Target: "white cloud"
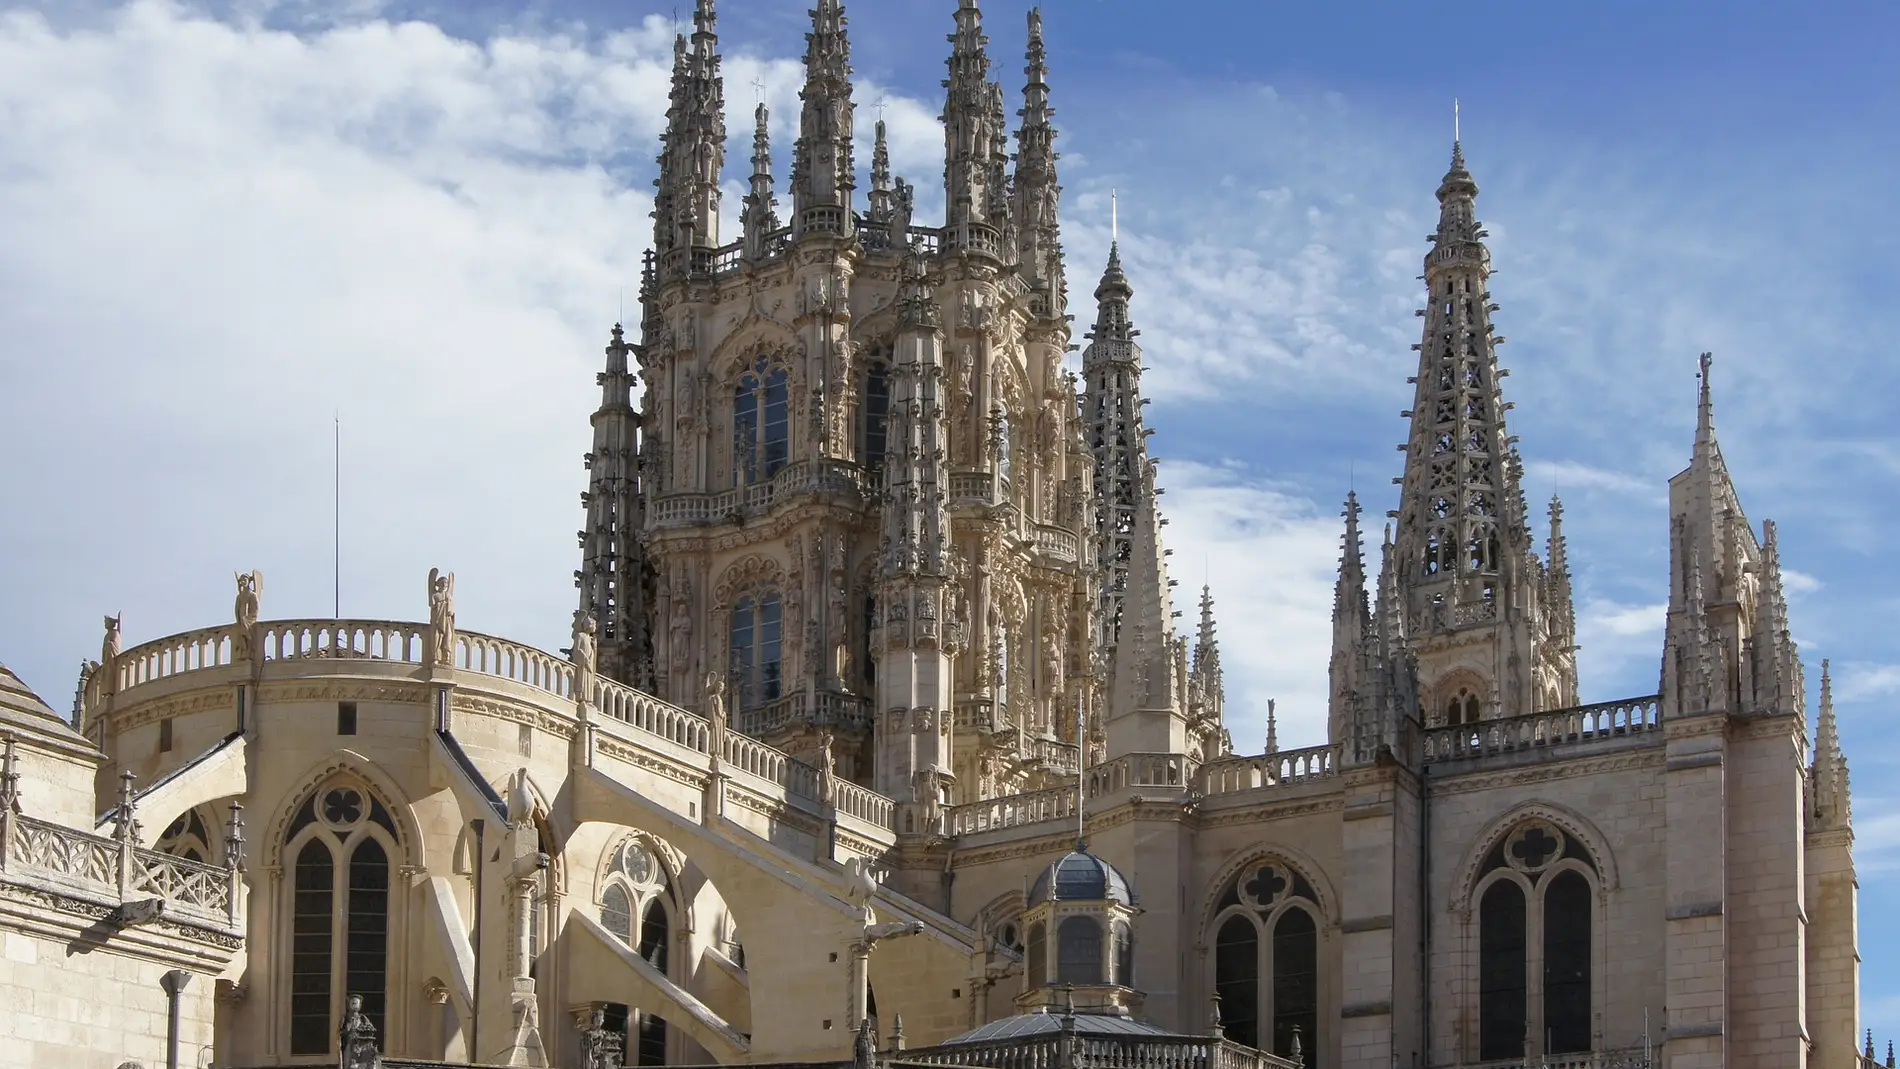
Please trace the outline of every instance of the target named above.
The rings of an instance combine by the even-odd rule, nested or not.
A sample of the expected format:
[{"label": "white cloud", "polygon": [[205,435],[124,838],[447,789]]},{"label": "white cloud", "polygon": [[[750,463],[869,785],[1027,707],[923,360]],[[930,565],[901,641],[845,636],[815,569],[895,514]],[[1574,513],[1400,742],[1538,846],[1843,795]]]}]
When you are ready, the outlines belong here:
[{"label": "white cloud", "polygon": [[[23,10],[0,15],[0,210],[10,229],[0,248],[0,367],[13,405],[0,429],[1,489],[11,521],[0,534],[0,651],[38,689],[57,696],[69,686],[68,666],[95,646],[99,609],[124,610],[131,642],[223,618],[231,570],[261,566],[270,616],[330,614],[331,413],[342,417],[343,612],[411,619],[423,609],[422,577],[433,564],[460,570],[464,622],[553,648],[565,642],[588,425],[607,326],[634,291],[650,225],[649,180],[669,82],[671,28],[658,17],[616,33],[523,32],[462,41],[425,22],[346,21],[300,34],[214,19],[173,3],[141,0],[72,27]],[[919,101],[888,95],[900,159],[917,168],[926,156]],[[792,61],[732,59],[730,71],[757,74],[787,97]],[[734,123],[750,121],[750,92],[729,93]]]},{"label": "white cloud", "polygon": [[1626,693],[1653,692],[1657,681],[1654,669],[1660,662],[1667,603],[1628,604],[1604,600],[1589,600],[1578,607],[1579,672],[1588,701],[1592,694],[1608,699],[1627,695],[1604,693],[1605,681],[1623,682]]},{"label": "white cloud", "polygon": [[1259,753],[1265,736],[1267,698],[1277,699],[1282,746],[1316,745],[1325,741],[1331,606],[1343,521],[1320,512],[1313,503],[1241,467],[1163,461],[1163,507],[1170,521],[1162,536],[1170,551],[1169,574],[1179,583],[1174,604],[1190,633],[1197,624],[1200,588],[1212,584],[1227,696],[1226,718],[1237,751]]},{"label": "white cloud", "polygon": [[1852,703],[1900,694],[1900,665],[1855,662],[1833,665],[1835,698],[1842,703]]}]

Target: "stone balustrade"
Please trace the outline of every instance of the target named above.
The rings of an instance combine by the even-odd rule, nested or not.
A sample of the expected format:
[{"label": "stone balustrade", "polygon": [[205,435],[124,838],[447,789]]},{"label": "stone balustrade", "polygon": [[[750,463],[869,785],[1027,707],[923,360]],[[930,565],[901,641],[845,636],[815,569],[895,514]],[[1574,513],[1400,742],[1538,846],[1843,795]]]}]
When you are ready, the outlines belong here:
[{"label": "stone balustrade", "polygon": [[[259,651],[266,662],[301,658],[373,659],[412,664],[422,664],[426,625],[385,621],[319,619],[264,622],[259,624]],[[235,632],[235,624],[225,629]]]},{"label": "stone balustrade", "polygon": [[[1013,1037],[901,1052],[902,1062],[921,1066],[976,1067],[983,1069],[1205,1069],[1295,1069],[1300,1064],[1220,1038],[1184,1035],[1070,1035],[1054,1032],[1027,1037]],[[1074,1043],[1066,1053],[1063,1046]]]},{"label": "stone balustrade", "polygon": [[893,800],[873,791],[848,781],[838,780],[835,784],[834,805],[838,811],[881,828],[895,828],[895,804]]},{"label": "stone balustrade", "polygon": [[968,803],[947,808],[946,833],[955,836],[1059,820],[1073,823],[1076,819],[1077,792],[1074,785]]},{"label": "stone balustrade", "polygon": [[1130,788],[1155,788],[1186,791],[1193,786],[1197,764],[1186,755],[1158,753],[1129,753],[1091,767],[1086,774],[1089,798],[1100,797]]},{"label": "stone balustrade", "polygon": [[1612,1050],[1543,1055],[1477,1062],[1460,1062],[1455,1069],[1651,1069],[1655,1062],[1651,1052],[1642,1047],[1634,1047]]},{"label": "stone balustrade", "polygon": [[711,727],[705,719],[653,696],[609,679],[597,678],[595,682],[595,706],[602,715],[625,724],[638,732],[657,737],[697,753],[707,753]]},{"label": "stone balustrade", "polygon": [[106,837],[8,812],[0,815],[0,879],[117,907],[152,899],[162,903],[165,917],[229,932],[240,930],[235,890],[239,872],[138,847],[127,837]]},{"label": "stone balustrade", "polygon": [[1340,748],[1336,743],[1254,756],[1225,758],[1205,764],[1200,771],[1200,790],[1204,795],[1213,796],[1317,780],[1337,775],[1340,767]]},{"label": "stone balustrade", "polygon": [[968,506],[995,507],[1005,504],[1011,499],[1013,488],[1009,479],[993,471],[954,471],[949,476],[949,505],[953,507]]},{"label": "stone balustrade", "polygon": [[1039,553],[1062,563],[1072,564],[1080,561],[1082,549],[1081,538],[1076,532],[1056,526],[1037,524],[1032,528],[1034,545]]},{"label": "stone balustrade", "polygon": [[573,700],[574,668],[570,661],[520,643],[472,632],[458,632],[456,636],[455,665],[458,669],[504,678],[567,700]]},{"label": "stone balustrade", "polygon": [[190,672],[226,666],[232,663],[235,655],[235,625],[193,631],[144,644],[122,652],[116,660],[116,690],[122,692],[132,687]]},{"label": "stone balustrade", "polygon": [[1662,723],[1660,697],[1654,695],[1480,722],[1476,724],[1425,730],[1421,741],[1423,761],[1428,765],[1561,745],[1599,743],[1659,731]]},{"label": "stone balustrade", "polygon": [[766,513],[781,499],[791,496],[809,494],[835,494],[857,503],[869,492],[869,482],[863,469],[855,463],[827,458],[789,464],[766,481],[718,492],[665,494],[653,505],[653,519],[658,526],[691,526],[725,522],[733,517],[748,518]]},{"label": "stone balustrade", "polygon": [[735,719],[740,731],[746,734],[762,736],[795,722],[807,722],[820,727],[835,727],[851,730],[869,730],[871,725],[870,705],[866,699],[834,692],[820,692],[816,696],[801,690],[754,709],[739,711]]}]

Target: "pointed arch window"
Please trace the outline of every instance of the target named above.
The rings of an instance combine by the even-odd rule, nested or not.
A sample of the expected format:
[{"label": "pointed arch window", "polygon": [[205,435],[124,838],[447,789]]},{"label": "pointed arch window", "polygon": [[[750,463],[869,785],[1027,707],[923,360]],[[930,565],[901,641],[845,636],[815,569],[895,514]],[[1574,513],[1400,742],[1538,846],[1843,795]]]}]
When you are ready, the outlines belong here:
[{"label": "pointed arch window", "polygon": [[362,998],[362,1012],[385,1034],[388,985],[388,939],[391,926],[391,857],[395,842],[395,825],[385,806],[357,782],[333,781],[307,797],[290,822],[284,855],[292,859],[289,889],[291,990],[288,1009],[289,1051],[294,1057],[330,1053],[344,1001],[351,995]]},{"label": "pointed arch window", "polygon": [[1573,870],[1557,873],[1543,893],[1544,947],[1544,1031],[1547,1037],[1547,1053],[1559,1054],[1589,1051],[1591,1047],[1590,951],[1592,931],[1591,890],[1585,877]]},{"label": "pointed arch window", "polygon": [[1446,702],[1445,721],[1448,726],[1458,726],[1478,723],[1480,716],[1480,706],[1478,697],[1468,688],[1461,688]]},{"label": "pointed arch window", "polygon": [[789,460],[789,384],[786,370],[761,357],[740,378],[734,389],[734,414],[733,418],[735,481],[738,485],[750,485],[770,480]]},{"label": "pointed arch window", "polygon": [[1526,904],[1523,889],[1512,880],[1501,880],[1490,887],[1481,898],[1479,928],[1479,1058],[1486,1060],[1522,1057],[1527,1033]]},{"label": "pointed arch window", "polygon": [[1244,869],[1228,883],[1213,922],[1213,987],[1219,998],[1223,1034],[1229,1039],[1285,1057],[1291,1055],[1296,1035],[1307,1067],[1319,1067],[1324,1047],[1319,1023],[1319,911],[1312,885],[1298,872],[1276,860],[1269,859]]},{"label": "pointed arch window", "polygon": [[[671,945],[674,928],[675,895],[671,880],[653,845],[637,835],[621,841],[610,850],[600,904],[602,925],[662,975],[671,978]],[[625,1039],[626,1065],[659,1066],[667,1063],[669,1032],[667,1021],[656,1013],[641,1008],[623,1006],[610,1015],[610,1027]]]},{"label": "pointed arch window", "polygon": [[782,602],[777,590],[768,590],[745,595],[735,604],[731,614],[730,653],[735,707],[741,710],[752,710],[777,700],[782,693]]}]

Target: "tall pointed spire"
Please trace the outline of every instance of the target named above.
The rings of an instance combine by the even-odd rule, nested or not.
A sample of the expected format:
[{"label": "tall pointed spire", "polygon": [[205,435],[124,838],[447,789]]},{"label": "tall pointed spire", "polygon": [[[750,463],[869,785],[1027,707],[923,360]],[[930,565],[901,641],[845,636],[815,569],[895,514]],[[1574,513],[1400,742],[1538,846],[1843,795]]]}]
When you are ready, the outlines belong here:
[{"label": "tall pointed spire", "polygon": [[761,260],[768,252],[768,236],[779,228],[769,137],[769,111],[762,102],[755,111],[755,132],[751,183],[742,214],[746,259]]},{"label": "tall pointed spire", "polygon": [[1275,699],[1268,699],[1267,729],[1264,752],[1268,755],[1276,754],[1280,749],[1277,731],[1277,703]]},{"label": "tall pointed spire", "polygon": [[811,11],[812,29],[807,35],[806,80],[803,89],[800,134],[794,156],[792,183],[794,237],[808,233],[849,234],[854,224],[852,196],[855,185],[853,146],[854,111],[847,23],[840,0],[818,0]]},{"label": "tall pointed spire", "polygon": [[594,441],[584,463],[589,473],[588,489],[582,496],[587,525],[579,534],[583,565],[575,574],[580,612],[594,616],[598,629],[598,670],[605,676],[646,689],[652,689],[649,637],[646,630],[646,567],[642,550],[644,519],[639,459],[641,418],[631,404],[636,381],[628,360],[634,350],[624,339],[622,327],[615,323],[606,353],[606,369],[596,377],[602,389],[602,402],[593,419]]},{"label": "tall pointed spire", "polygon": [[890,223],[893,213],[893,188],[886,125],[881,119],[876,122],[873,157],[870,175],[869,214],[871,221],[881,225]]},{"label": "tall pointed spire", "polygon": [[990,256],[998,255],[1000,236],[992,224],[992,199],[1005,193],[995,187],[995,171],[992,158],[998,143],[995,88],[989,80],[988,38],[983,31],[981,10],[976,0],[959,0],[951,42],[943,119],[946,141],[945,174],[946,223],[944,241],[946,249],[963,249]]},{"label": "tall pointed spire", "polygon": [[1817,821],[1824,828],[1842,828],[1851,826],[1852,820],[1848,763],[1841,746],[1832,692],[1830,663],[1824,659],[1820,687],[1819,710],[1811,772]]},{"label": "tall pointed spire", "polygon": [[719,244],[718,222],[725,139],[723,78],[717,38],[715,0],[698,0],[690,46],[684,37],[676,38],[673,80],[655,200],[655,245],[662,277],[676,278],[696,269],[689,249],[711,249]]},{"label": "tall pointed spire", "polygon": [[1120,594],[1119,635],[1112,654],[1112,677],[1109,704],[1111,754],[1148,750],[1152,752],[1182,752],[1156,740],[1135,746],[1117,734],[1117,720],[1143,713],[1168,711],[1173,703],[1170,687],[1173,664],[1173,608],[1161,531],[1162,521],[1156,508],[1154,462],[1143,459],[1128,540],[1130,554],[1124,570],[1125,585]]},{"label": "tall pointed spire", "polygon": [[1421,689],[1431,693],[1468,663],[1486,665],[1477,689],[1489,716],[1533,712],[1541,697],[1536,636],[1543,607],[1521,485],[1522,464],[1505,424],[1505,404],[1491,315],[1496,309],[1487,290],[1492,261],[1474,208],[1479,189],[1467,167],[1461,143],[1454,142],[1451,164],[1436,192],[1441,216],[1423,265],[1428,304],[1417,313],[1424,320],[1412,407],[1402,414],[1411,421],[1395,541],[1396,581],[1409,634],[1456,636],[1420,651]]},{"label": "tall pointed spire", "polygon": [[1214,603],[1209,586],[1204,585],[1200,601],[1200,615],[1193,660],[1194,687],[1198,693],[1201,715],[1217,722],[1222,718],[1224,710],[1224,689],[1214,613]]},{"label": "tall pointed spire", "polygon": [[1022,121],[1017,134],[1014,219],[1017,230],[1018,261],[1031,285],[1042,293],[1045,315],[1058,319],[1066,312],[1066,288],[1062,275],[1059,221],[1060,188],[1057,172],[1055,112],[1050,105],[1047,58],[1040,7],[1029,11],[1025,74],[1029,77],[1023,91],[1024,106],[1018,113]]},{"label": "tall pointed spire", "polygon": [[1372,628],[1359,522],[1361,508],[1354,491],[1348,493],[1344,511],[1345,525],[1335,591],[1332,650],[1329,665],[1330,690],[1328,713],[1329,740],[1339,742],[1347,738],[1351,721],[1359,711],[1369,682],[1363,675],[1369,666],[1367,653]]},{"label": "tall pointed spire", "polygon": [[1099,310],[1082,360],[1085,389],[1084,416],[1095,454],[1094,495],[1096,506],[1098,565],[1100,569],[1099,644],[1110,649],[1121,639],[1123,605],[1134,548],[1135,529],[1148,463],[1140,393],[1141,353],[1130,319],[1129,306],[1133,291],[1122,268],[1118,246],[1112,246],[1107,267],[1095,292]]},{"label": "tall pointed spire", "polygon": [[1753,675],[1755,693],[1754,710],[1762,712],[1805,713],[1805,686],[1797,646],[1791,633],[1779,554],[1778,531],[1775,522],[1765,521],[1758,569],[1760,576],[1755,627],[1751,646],[1756,658]]}]

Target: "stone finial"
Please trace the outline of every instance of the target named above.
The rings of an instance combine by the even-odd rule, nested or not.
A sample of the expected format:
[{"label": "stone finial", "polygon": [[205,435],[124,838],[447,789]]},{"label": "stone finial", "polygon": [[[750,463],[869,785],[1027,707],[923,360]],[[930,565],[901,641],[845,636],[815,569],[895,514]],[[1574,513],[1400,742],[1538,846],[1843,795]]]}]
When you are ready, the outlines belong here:
[{"label": "stone finial", "polygon": [[121,773],[121,784],[116,814],[116,835],[123,840],[136,840],[138,831],[135,811],[136,807],[136,794],[134,788],[135,774],[128,770]]},{"label": "stone finial", "polygon": [[1296,1024],[1293,1028],[1289,1053],[1290,1060],[1297,1066],[1304,1066],[1304,1059],[1301,1029]]},{"label": "stone finial", "polygon": [[228,867],[235,869],[242,868],[245,860],[246,840],[244,833],[245,824],[242,817],[243,805],[234,802],[229,805],[230,816],[226,823],[226,833],[224,838],[225,854]]},{"label": "stone finial", "polygon": [[893,1018],[890,1049],[895,1052],[906,1050],[906,1043],[903,1028],[903,1021],[901,1013],[894,1013]]},{"label": "stone finial", "polygon": [[4,755],[0,757],[0,815],[8,815],[19,812],[20,783],[22,776],[18,770],[17,737],[9,731],[4,738]]},{"label": "stone finial", "polygon": [[1224,1029],[1221,1012],[1221,1000],[1217,990],[1210,997],[1209,1001],[1208,1026],[1208,1035],[1218,1039],[1224,1035]]}]

